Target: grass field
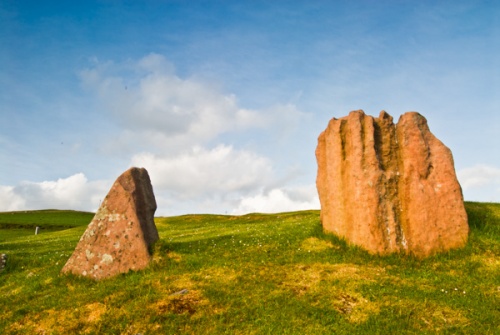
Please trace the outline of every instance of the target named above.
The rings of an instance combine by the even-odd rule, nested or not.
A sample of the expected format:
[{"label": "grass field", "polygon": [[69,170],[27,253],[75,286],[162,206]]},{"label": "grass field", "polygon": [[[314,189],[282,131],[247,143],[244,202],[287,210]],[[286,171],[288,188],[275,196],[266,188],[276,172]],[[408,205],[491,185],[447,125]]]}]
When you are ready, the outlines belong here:
[{"label": "grass field", "polygon": [[[373,256],[321,231],[318,211],[306,211],[268,215],[252,214],[242,216],[190,215],[155,219],[161,239],[154,247],[153,261],[148,269],[97,282],[83,278],[59,274],[93,214],[83,212],[81,221],[68,219],[78,212],[36,212],[26,223],[19,219],[14,227],[5,216],[18,214],[0,213],[0,222],[10,229],[0,229],[0,252],[8,255],[7,267],[0,274],[0,334],[436,334],[500,334],[500,204],[480,203],[466,203],[471,231],[468,245],[462,249],[420,260],[398,255],[383,257]],[[47,230],[35,236],[33,226],[38,225],[58,226],[56,230]],[[37,220],[40,214],[46,215],[44,220]]]}]

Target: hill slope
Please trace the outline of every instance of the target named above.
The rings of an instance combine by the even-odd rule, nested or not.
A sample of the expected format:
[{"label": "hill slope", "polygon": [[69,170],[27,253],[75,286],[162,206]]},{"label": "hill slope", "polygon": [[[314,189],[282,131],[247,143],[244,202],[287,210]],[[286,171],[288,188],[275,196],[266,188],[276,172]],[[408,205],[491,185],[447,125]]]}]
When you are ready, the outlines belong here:
[{"label": "hill slope", "polygon": [[19,228],[29,228],[34,230],[37,225],[43,229],[56,230],[71,228],[88,224],[92,219],[95,213],[67,210],[51,210],[20,211],[10,212],[0,212],[0,229]]},{"label": "hill slope", "polygon": [[28,236],[19,229],[0,229],[0,253],[8,253],[7,267],[0,274],[0,333],[5,334],[65,334],[69,333],[130,334],[445,334],[496,334],[500,314],[500,204],[466,203],[471,229],[470,240],[465,248],[423,260],[396,255],[385,257],[373,256],[330,235],[322,234],[318,210],[267,215],[253,214],[243,216],[197,215],[155,218],[161,238],[155,247],[152,265],[145,271],[131,273],[99,282],[59,274],[86,226]]}]

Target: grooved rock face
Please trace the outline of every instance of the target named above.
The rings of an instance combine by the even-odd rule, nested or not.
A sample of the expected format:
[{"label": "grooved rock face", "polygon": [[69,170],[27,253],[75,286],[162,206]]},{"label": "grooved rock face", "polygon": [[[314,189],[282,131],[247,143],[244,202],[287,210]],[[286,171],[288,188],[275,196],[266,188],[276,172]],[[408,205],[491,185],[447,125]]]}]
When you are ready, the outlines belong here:
[{"label": "grooved rock face", "polygon": [[131,168],[120,175],[113,185],[78,243],[74,252],[63,268],[62,272],[85,276],[98,280],[104,278],[110,277],[133,270],[145,269],[151,258],[149,248],[159,237],[154,221],[154,213],[157,207],[150,179],[146,170],[142,168]]},{"label": "grooved rock face", "polygon": [[391,116],[383,110],[378,118],[366,115],[362,110],[351,112],[347,117],[332,119],[324,132],[319,136],[316,154],[318,166],[317,185],[321,206],[321,219],[324,229],[337,235],[373,253],[382,254],[401,252],[413,254],[418,257],[425,257],[435,253],[464,246],[467,240],[469,229],[461,189],[456,177],[451,151],[430,132],[425,117],[415,112],[404,113],[396,126]]}]

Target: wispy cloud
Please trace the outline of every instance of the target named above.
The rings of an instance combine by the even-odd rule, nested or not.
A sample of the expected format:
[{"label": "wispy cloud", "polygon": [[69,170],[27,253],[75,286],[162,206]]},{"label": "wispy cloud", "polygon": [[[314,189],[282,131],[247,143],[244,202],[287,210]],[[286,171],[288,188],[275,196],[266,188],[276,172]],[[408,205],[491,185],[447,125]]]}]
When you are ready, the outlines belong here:
[{"label": "wispy cloud", "polygon": [[181,78],[173,72],[173,67],[163,56],[156,54],[151,54],[135,62],[129,62],[125,64],[115,64],[111,62],[96,63],[94,67],[81,71],[81,78],[84,85],[97,93],[106,110],[112,113],[118,123],[130,131],[137,133],[147,133],[147,138],[163,137],[164,141],[168,141],[177,145],[192,145],[211,140],[221,134],[251,128],[258,128],[267,126],[273,119],[268,115],[240,107],[235,96],[231,94],[223,94],[208,84],[192,78]]}]

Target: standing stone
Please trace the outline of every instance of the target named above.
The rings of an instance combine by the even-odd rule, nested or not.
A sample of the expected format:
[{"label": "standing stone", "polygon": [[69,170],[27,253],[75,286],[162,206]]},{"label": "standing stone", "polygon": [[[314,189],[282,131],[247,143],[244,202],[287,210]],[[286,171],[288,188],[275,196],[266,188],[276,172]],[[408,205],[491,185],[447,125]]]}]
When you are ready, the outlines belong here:
[{"label": "standing stone", "polygon": [[7,255],[5,254],[1,254],[0,257],[0,272],[2,272],[6,266],[7,260]]},{"label": "standing stone", "polygon": [[396,252],[410,253],[420,258],[465,245],[469,231],[462,193],[455,172],[451,151],[430,132],[425,117],[415,112],[404,113],[396,126],[391,116],[383,110],[378,118],[365,115],[362,110],[351,112],[347,117],[332,119],[324,132],[319,136],[316,154],[318,166],[317,185],[321,206],[321,219],[324,229],[337,235],[356,245],[360,246],[372,253],[385,254]]},{"label": "standing stone", "polygon": [[158,233],[154,221],[154,213],[157,207],[149,175],[144,168],[131,168],[118,177],[100,206],[97,212],[79,241],[74,252],[63,268],[62,272],[85,276],[98,280],[104,278],[110,277],[133,270],[145,269],[151,258],[149,249],[153,243],[159,239]]}]

